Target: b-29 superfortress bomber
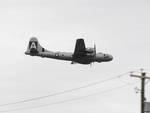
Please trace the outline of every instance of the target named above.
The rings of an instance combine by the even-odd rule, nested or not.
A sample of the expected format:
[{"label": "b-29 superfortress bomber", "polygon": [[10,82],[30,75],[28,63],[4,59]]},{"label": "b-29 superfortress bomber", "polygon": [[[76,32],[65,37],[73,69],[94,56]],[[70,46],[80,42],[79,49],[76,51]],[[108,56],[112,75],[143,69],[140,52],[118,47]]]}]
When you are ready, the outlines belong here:
[{"label": "b-29 superfortress bomber", "polygon": [[81,38],[76,40],[76,42],[75,49],[73,53],[69,52],[55,52],[47,50],[40,45],[37,39],[38,38],[32,37],[29,42],[27,50],[25,53],[27,55],[34,56],[38,56],[44,58],[50,58],[62,60],[71,61],[71,64],[77,64],[75,63],[84,64],[92,64],[94,62],[99,62],[97,63],[106,62],[112,61],[113,58],[112,55],[106,54],[101,52],[97,53],[96,52],[96,48],[95,44],[93,48],[89,47],[91,48],[86,48],[85,44],[84,39]]}]

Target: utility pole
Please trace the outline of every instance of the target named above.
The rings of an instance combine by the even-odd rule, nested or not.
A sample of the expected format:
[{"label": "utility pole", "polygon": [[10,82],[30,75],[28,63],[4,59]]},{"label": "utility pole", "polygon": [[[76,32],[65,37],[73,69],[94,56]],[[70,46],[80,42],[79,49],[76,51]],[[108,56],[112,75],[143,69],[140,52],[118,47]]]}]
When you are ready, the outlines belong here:
[{"label": "utility pole", "polygon": [[134,77],[142,79],[141,80],[141,113],[144,113],[144,103],[146,99],[145,96],[145,79],[150,79],[150,77],[147,77],[145,72],[141,72],[141,75],[133,75],[131,72],[131,77]]}]

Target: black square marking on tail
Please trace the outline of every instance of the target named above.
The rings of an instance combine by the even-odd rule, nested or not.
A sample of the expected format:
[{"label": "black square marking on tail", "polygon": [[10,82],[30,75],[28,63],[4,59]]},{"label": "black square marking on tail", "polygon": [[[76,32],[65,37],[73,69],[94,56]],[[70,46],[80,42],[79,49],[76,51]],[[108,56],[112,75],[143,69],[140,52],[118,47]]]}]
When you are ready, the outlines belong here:
[{"label": "black square marking on tail", "polygon": [[37,42],[33,41],[30,41],[29,43],[29,47],[31,50],[31,45],[34,43],[36,47],[37,50]]}]

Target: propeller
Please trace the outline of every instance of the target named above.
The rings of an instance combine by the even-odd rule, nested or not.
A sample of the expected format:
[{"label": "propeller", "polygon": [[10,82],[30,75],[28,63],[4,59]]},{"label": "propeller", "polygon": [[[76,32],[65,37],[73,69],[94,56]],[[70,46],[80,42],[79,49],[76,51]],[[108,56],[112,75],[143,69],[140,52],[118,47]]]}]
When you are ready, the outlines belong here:
[{"label": "propeller", "polygon": [[[96,45],[94,43],[94,49],[93,54],[94,52],[93,57],[93,59],[96,55]],[[92,64],[94,64],[94,62],[91,62],[90,65],[91,68]]]},{"label": "propeller", "polygon": [[96,45],[94,43],[94,58],[96,54]]}]

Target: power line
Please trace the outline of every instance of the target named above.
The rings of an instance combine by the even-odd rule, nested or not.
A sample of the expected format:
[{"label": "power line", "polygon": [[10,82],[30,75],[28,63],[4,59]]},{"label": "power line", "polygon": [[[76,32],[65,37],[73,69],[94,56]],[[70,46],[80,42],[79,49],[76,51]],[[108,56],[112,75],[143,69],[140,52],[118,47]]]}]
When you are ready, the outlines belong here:
[{"label": "power line", "polygon": [[34,101],[42,99],[51,97],[64,94],[67,93],[68,93],[82,89],[94,86],[99,84],[113,80],[121,77],[128,74],[130,72],[125,72],[127,73],[123,73],[113,77],[103,80],[91,83],[86,85],[71,89],[62,91],[61,92],[57,92],[53,94],[51,94],[44,96],[37,97],[29,99],[21,100],[22,101],[13,102],[5,104],[1,104],[0,107],[12,105],[22,103],[31,102],[29,101]]},{"label": "power line", "polygon": [[84,96],[79,97],[75,98],[69,99],[64,100],[55,102],[48,104],[31,107],[21,108],[7,110],[1,111],[0,112],[10,112],[15,111],[26,110],[38,108],[50,106],[54,105],[61,104],[68,102],[70,102],[83,99],[88,97],[93,96],[100,94],[104,94],[115,90],[118,90],[127,86],[133,85],[137,83],[138,82],[133,82],[135,83],[132,83],[128,84],[130,83],[121,86],[115,87],[110,89],[95,93]]}]

